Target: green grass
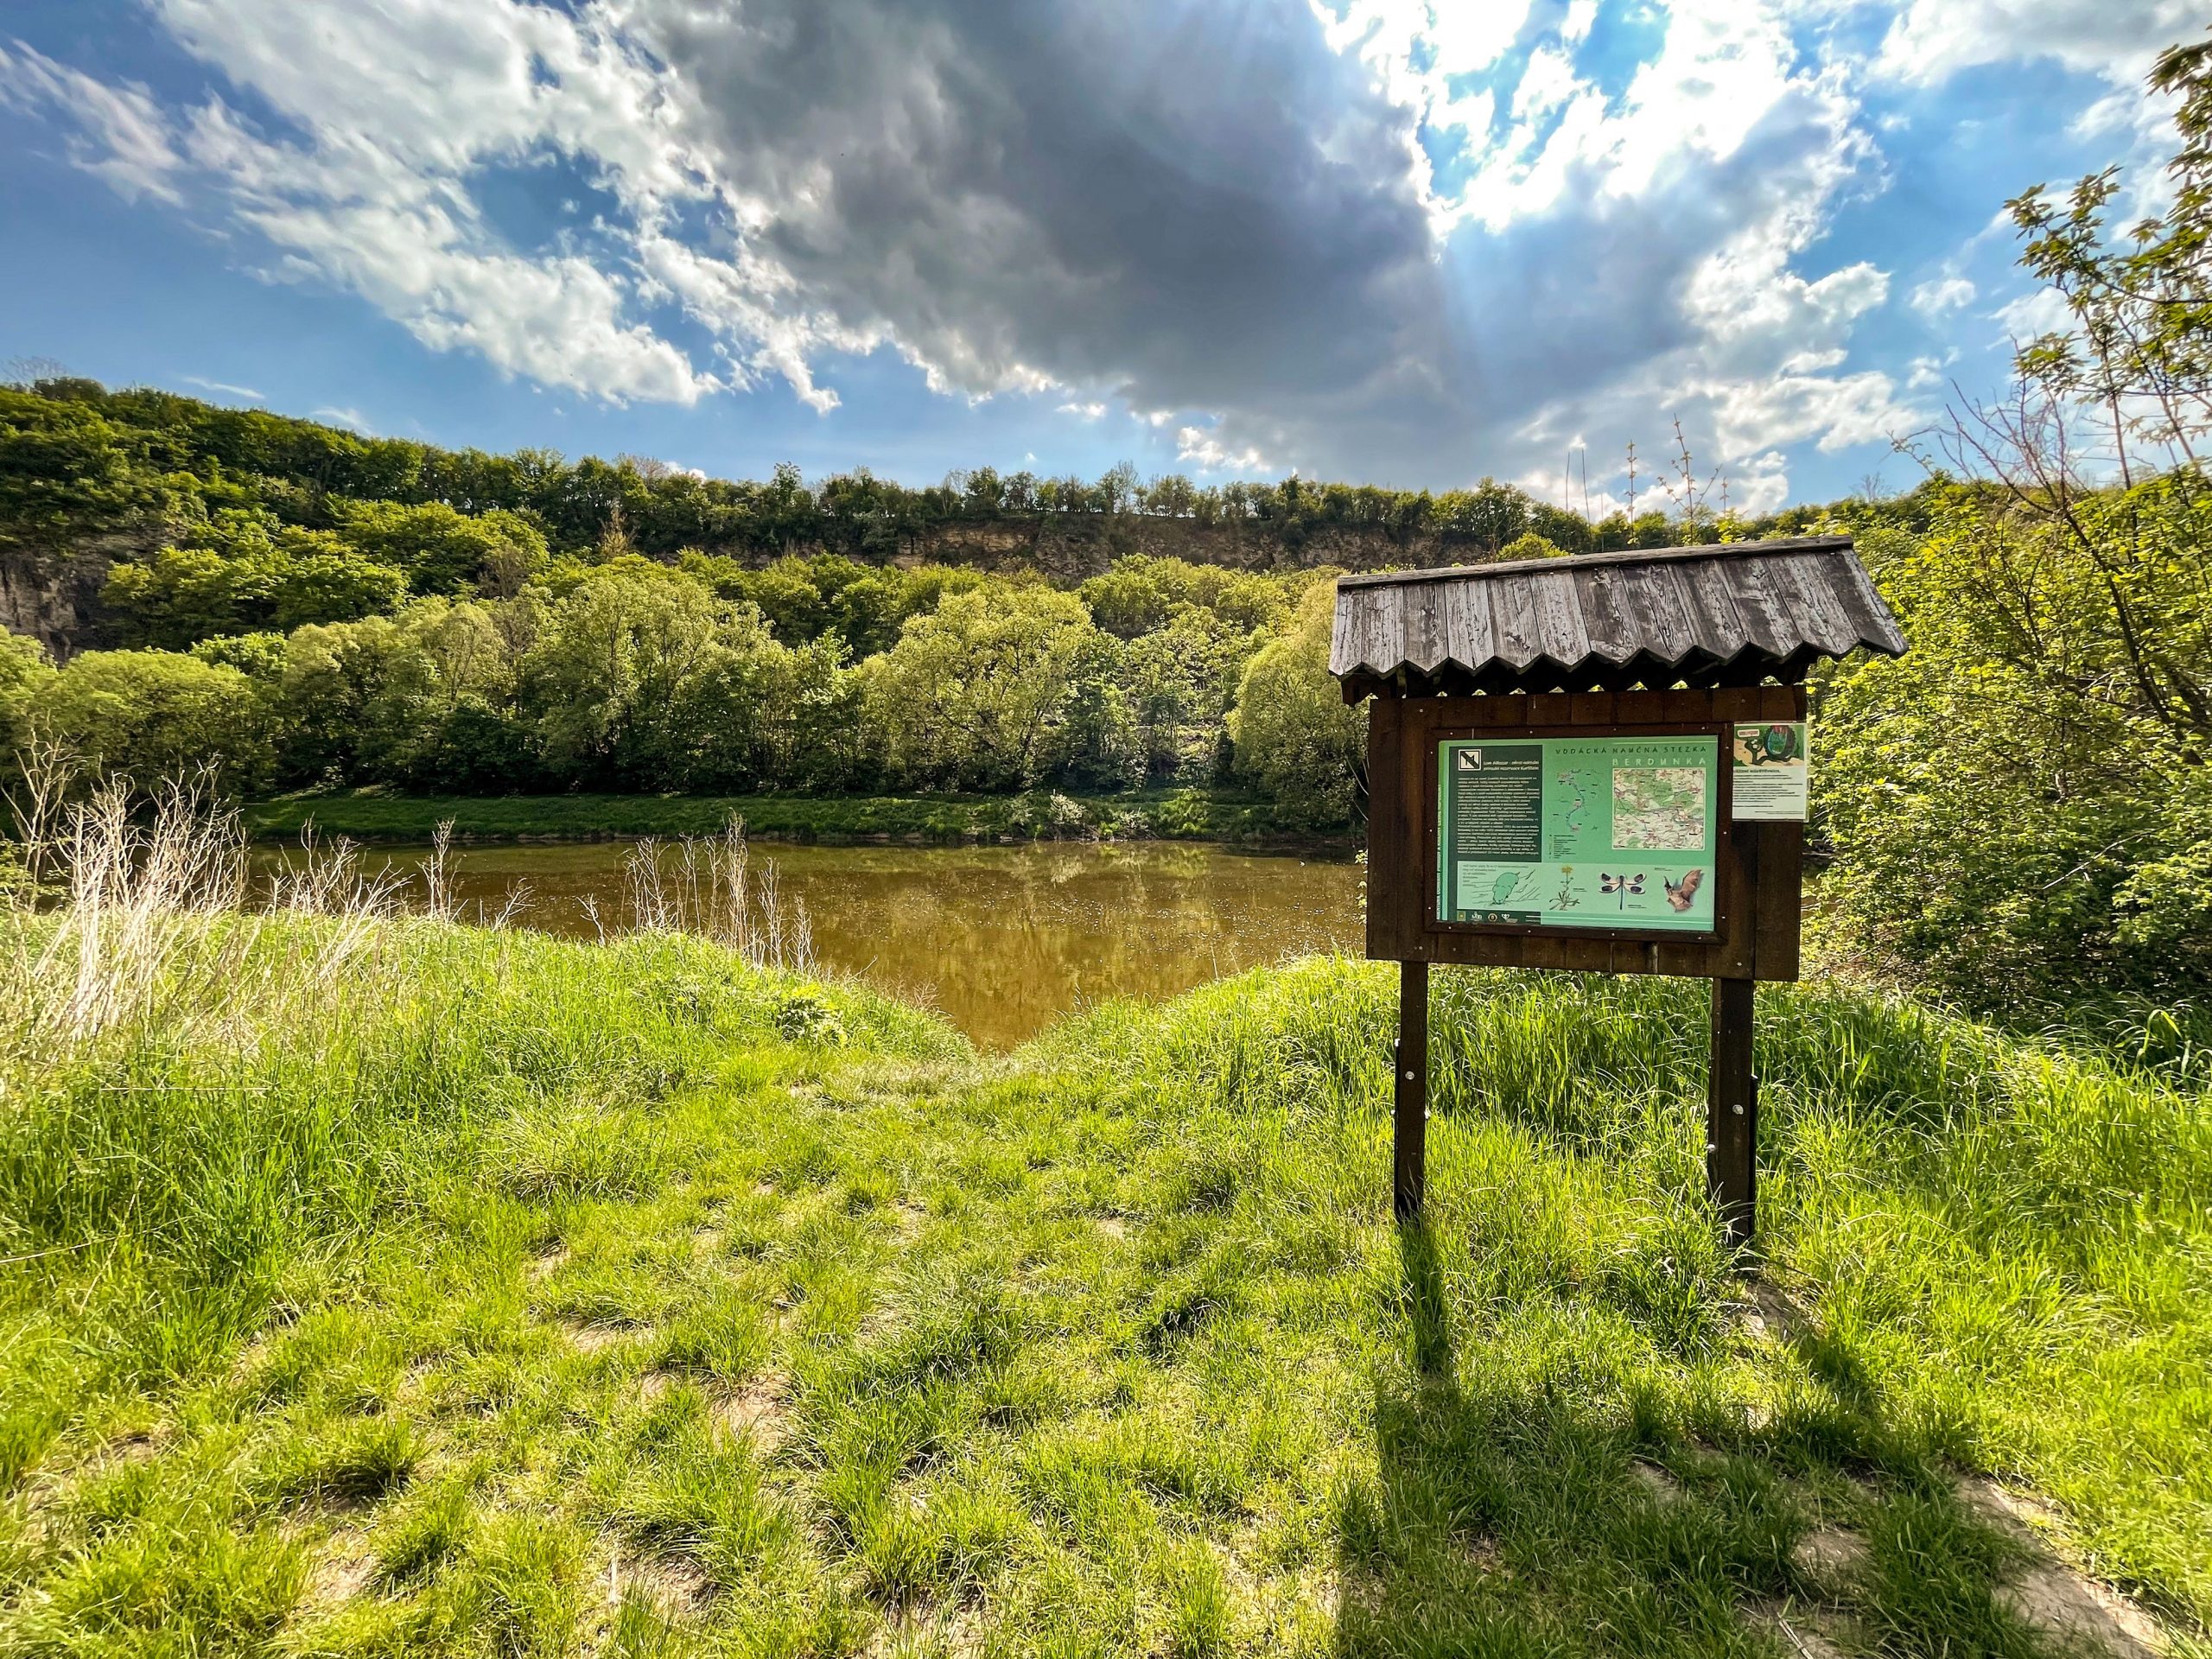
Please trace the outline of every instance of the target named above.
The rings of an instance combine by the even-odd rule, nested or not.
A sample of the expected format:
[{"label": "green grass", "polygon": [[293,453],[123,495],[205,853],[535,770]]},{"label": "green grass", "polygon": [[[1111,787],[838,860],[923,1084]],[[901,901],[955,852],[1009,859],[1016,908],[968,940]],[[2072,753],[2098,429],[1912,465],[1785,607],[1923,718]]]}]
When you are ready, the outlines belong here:
[{"label": "green grass", "polygon": [[[748,969],[704,944],[644,937],[600,947],[401,923],[329,977],[317,1021],[153,1017],[59,1053],[16,1045],[0,1124],[1,1655],[1318,1654],[1786,1656],[1781,1619],[1847,1652],[1939,1659],[2053,1653],[2005,1597],[2020,1552],[1955,1496],[1961,1471],[1991,1471],[2055,1503],[2065,1549],[2155,1605],[2187,1653],[2212,1653],[2212,1131],[2200,1082],[1832,989],[1761,992],[1768,1281],[1804,1310],[1798,1326],[1756,1328],[1700,1188],[1700,987],[1453,972],[1437,976],[1430,1215],[1404,1231],[1387,1220],[1387,1085],[1394,979],[1372,965],[1317,959],[1208,987],[1164,1009],[1112,1005],[992,1060],[926,1016],[855,988]],[[1841,1570],[1808,1562],[1798,1545],[1834,1526],[1865,1545]],[[303,921],[257,937],[256,959],[296,961]]]},{"label": "green grass", "polygon": [[921,795],[842,798],[776,794],[737,797],[575,795],[488,798],[400,796],[373,791],[296,795],[249,805],[245,813],[247,830],[258,840],[293,840],[310,821],[323,833],[365,841],[427,841],[440,823],[450,821],[461,838],[589,839],[636,836],[696,836],[716,834],[733,815],[741,816],[755,837],[811,842],[882,839],[935,842],[1077,838],[1291,842],[1315,839],[1311,830],[1265,799],[1225,791],[1185,788],[1099,796],[1065,796],[1042,790],[1015,796]]}]

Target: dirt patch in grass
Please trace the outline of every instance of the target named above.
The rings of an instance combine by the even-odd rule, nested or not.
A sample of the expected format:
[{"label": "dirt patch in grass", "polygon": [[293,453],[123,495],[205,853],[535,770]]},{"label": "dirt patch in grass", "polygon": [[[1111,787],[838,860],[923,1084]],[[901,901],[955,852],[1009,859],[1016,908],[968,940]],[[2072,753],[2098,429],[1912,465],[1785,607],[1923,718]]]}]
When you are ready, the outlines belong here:
[{"label": "dirt patch in grass", "polygon": [[943,1608],[925,1601],[911,1604],[882,1619],[860,1650],[864,1659],[969,1659],[985,1652],[988,1630],[978,1610],[963,1604]]},{"label": "dirt patch in grass", "polygon": [[664,1619],[676,1620],[690,1616],[712,1599],[716,1589],[709,1575],[695,1562],[682,1557],[655,1554],[620,1557],[610,1575],[615,1589],[614,1600],[627,1596],[645,1604]]},{"label": "dirt patch in grass", "polygon": [[322,1607],[334,1609],[369,1591],[375,1580],[378,1566],[373,1555],[358,1541],[351,1541],[318,1556],[308,1574],[305,1593],[310,1601]]},{"label": "dirt patch in grass", "polygon": [[785,1396],[789,1385],[786,1378],[763,1378],[745,1388],[716,1399],[710,1411],[716,1438],[728,1441],[746,1439],[764,1452],[772,1451],[785,1440],[788,1429],[788,1413]]},{"label": "dirt patch in grass", "polygon": [[564,1339],[579,1351],[589,1354],[647,1339],[652,1334],[648,1328],[641,1325],[619,1325],[563,1322],[561,1327]]},{"label": "dirt patch in grass", "polygon": [[1630,1460],[1630,1473],[1649,1496],[1663,1506],[1670,1506],[1686,1502],[1687,1495],[1681,1484],[1671,1473],[1657,1465],[1639,1459]]},{"label": "dirt patch in grass", "polygon": [[2013,1491],[1985,1477],[1972,1477],[1960,1483],[1959,1497],[1978,1516],[2007,1535],[2028,1554],[2028,1566],[1994,1592],[1999,1604],[2051,1642],[2068,1649],[2098,1649],[2115,1659],[2151,1659],[2171,1651],[2172,1645],[2157,1620],[2119,1591],[2078,1571],[2055,1553],[2050,1535],[2062,1524],[2058,1510],[2035,1496]]},{"label": "dirt patch in grass", "polygon": [[1799,1541],[1791,1552],[1792,1564],[1826,1593],[1835,1594],[1866,1567],[1871,1554],[1864,1539],[1841,1527],[1828,1526],[1810,1532]]},{"label": "dirt patch in grass", "polygon": [[1796,1656],[1796,1659],[1851,1659],[1865,1649],[1851,1620],[1835,1613],[1798,1606],[1758,1603],[1746,1611],[1745,1621],[1773,1639],[1786,1653]]}]

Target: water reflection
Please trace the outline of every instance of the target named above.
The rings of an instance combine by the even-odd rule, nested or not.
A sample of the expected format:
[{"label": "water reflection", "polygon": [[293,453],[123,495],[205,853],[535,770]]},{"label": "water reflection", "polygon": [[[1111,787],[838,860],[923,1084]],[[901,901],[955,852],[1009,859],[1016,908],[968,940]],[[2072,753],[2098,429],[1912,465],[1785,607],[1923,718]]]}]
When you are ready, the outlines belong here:
[{"label": "water reflection", "polygon": [[[938,1007],[982,1046],[1010,1047],[1065,1010],[1116,996],[1166,998],[1213,977],[1303,951],[1358,947],[1360,871],[1352,862],[1252,854],[1188,843],[963,848],[755,846],[753,876],[772,858],[785,900],[805,905],[819,961]],[[467,910],[496,914],[518,887],[526,889],[513,919],[551,932],[587,937],[629,924],[622,870],[628,843],[469,847],[453,853],[453,889]],[[414,868],[427,848],[378,848],[365,855],[369,868]],[[288,855],[264,850],[264,863]]]}]

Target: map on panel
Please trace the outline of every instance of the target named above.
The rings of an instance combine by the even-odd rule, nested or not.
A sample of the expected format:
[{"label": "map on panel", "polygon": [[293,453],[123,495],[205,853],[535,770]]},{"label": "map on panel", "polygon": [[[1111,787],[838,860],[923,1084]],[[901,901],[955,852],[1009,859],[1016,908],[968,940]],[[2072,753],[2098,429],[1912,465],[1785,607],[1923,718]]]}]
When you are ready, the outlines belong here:
[{"label": "map on panel", "polygon": [[1701,769],[1681,766],[1616,767],[1612,775],[1613,806],[1612,846],[1621,849],[1700,850],[1704,845],[1707,773]]}]

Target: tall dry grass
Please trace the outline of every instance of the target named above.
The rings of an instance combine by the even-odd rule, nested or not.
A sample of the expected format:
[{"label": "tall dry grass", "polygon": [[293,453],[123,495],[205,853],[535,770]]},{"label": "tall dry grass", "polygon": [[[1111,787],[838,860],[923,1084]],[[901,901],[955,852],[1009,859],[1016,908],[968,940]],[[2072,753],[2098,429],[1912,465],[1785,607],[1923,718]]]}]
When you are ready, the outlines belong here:
[{"label": "tall dry grass", "polygon": [[[816,965],[810,917],[803,900],[784,895],[775,860],[763,861],[756,880],[742,817],[732,817],[716,836],[681,837],[670,843],[649,836],[634,843],[624,863],[625,900],[633,929],[645,933],[688,935],[709,940],[732,951],[754,967],[808,974]],[[603,942],[608,931],[594,909],[592,917]]]},{"label": "tall dry grass", "polygon": [[[451,823],[441,823],[413,880],[389,869],[371,874],[356,844],[303,835],[304,856],[258,876],[251,871],[240,817],[214,797],[204,779],[166,782],[144,793],[118,779],[78,793],[67,769],[49,756],[35,758],[10,800],[16,832],[7,849],[23,878],[5,887],[0,946],[0,1062],[49,1065],[112,1033],[165,1033],[179,1047],[251,1041],[256,1033],[334,1018],[334,1004],[376,989],[385,924],[403,916],[502,929],[526,912],[528,889],[518,884],[499,912],[467,914],[455,894]],[[816,968],[810,918],[803,901],[785,898],[773,859],[755,867],[740,817],[715,836],[638,842],[624,862],[621,931],[696,937],[722,946],[753,967],[806,974]],[[601,944],[618,936],[592,906]],[[328,924],[308,930],[294,925],[309,916]]]},{"label": "tall dry grass", "polygon": [[[177,1046],[248,1041],[257,1029],[329,1011],[332,998],[356,994],[375,973],[378,923],[395,912],[396,883],[365,874],[356,849],[342,843],[275,876],[258,903],[249,905],[246,843],[237,814],[215,802],[200,779],[166,784],[143,798],[120,780],[73,799],[49,769],[34,768],[16,799],[16,859],[27,878],[11,887],[0,944],[0,1058],[15,1065],[52,1065],[101,1040],[125,1033],[141,1040],[161,1033]],[[308,931],[283,925],[302,913],[329,918],[332,925]]]}]

